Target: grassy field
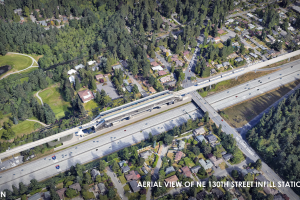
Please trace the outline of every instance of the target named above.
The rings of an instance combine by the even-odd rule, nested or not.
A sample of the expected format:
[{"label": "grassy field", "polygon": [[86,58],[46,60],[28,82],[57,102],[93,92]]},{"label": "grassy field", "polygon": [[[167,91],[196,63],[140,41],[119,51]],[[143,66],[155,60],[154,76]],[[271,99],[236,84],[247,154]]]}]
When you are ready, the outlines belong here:
[{"label": "grassy field", "polygon": [[[63,100],[63,98],[59,92],[58,89],[58,85],[53,85],[38,94],[42,98],[43,102],[43,103],[47,103],[52,109],[55,114],[55,116],[57,119],[61,118],[65,116],[65,112],[68,111],[68,108],[71,107],[70,103]],[[38,102],[40,102],[39,98],[38,100],[37,98]]]},{"label": "grassy field", "polygon": [[120,176],[119,178],[122,184],[125,184],[127,182],[124,176],[125,175]]},{"label": "grassy field", "polygon": [[205,96],[211,95],[218,92],[228,89],[249,81],[259,77],[264,76],[271,73],[275,72],[277,70],[270,70],[272,71],[256,72],[249,72],[238,77],[238,79],[232,79],[223,81],[216,84],[215,88],[208,91],[199,92],[199,94],[203,97],[207,97]]},{"label": "grassy field", "polygon": [[241,127],[246,124],[259,114],[291,90],[295,87],[300,83],[300,79],[291,83],[262,95],[246,101],[239,104],[226,109],[223,111],[225,114],[224,116],[227,122],[232,126],[236,128]]},{"label": "grassy field", "polygon": [[184,159],[185,164],[189,166],[190,167],[196,166],[195,165],[194,163],[190,158],[186,157]]},{"label": "grassy field", "polygon": [[26,134],[28,134],[34,131],[34,124],[38,122],[29,121],[25,120],[26,121],[19,122],[19,124],[15,125],[12,126],[12,130],[16,133],[16,136],[20,136]]},{"label": "grassy field", "polygon": [[93,115],[92,110],[93,109],[98,107],[98,104],[93,100],[88,101],[90,102],[84,103],[83,104],[83,105],[86,111],[88,111],[88,113],[89,115]]},{"label": "grassy field", "polygon": [[0,66],[8,65],[13,67],[12,71],[13,70],[15,71],[24,69],[30,66],[32,62],[31,58],[30,58],[26,56],[14,54],[8,54],[4,56],[0,56]]}]

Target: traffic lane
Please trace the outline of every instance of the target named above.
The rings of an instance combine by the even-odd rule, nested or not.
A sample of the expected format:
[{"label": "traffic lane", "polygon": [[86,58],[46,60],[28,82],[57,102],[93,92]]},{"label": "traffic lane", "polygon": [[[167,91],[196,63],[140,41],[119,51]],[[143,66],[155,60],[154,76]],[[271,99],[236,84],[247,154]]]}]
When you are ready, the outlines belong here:
[{"label": "traffic lane", "polygon": [[[126,137],[119,141],[117,136],[128,133],[131,131],[118,130],[114,132],[114,137],[112,134],[108,134],[87,142],[78,145],[65,150],[58,155],[72,151],[73,152],[73,156],[69,158],[65,158],[64,160],[59,160],[55,163],[51,163],[45,166],[38,165],[39,167],[38,169],[36,163],[31,163],[9,170],[9,173],[4,173],[1,178],[1,189],[3,185],[8,186],[7,180],[15,180],[22,179],[26,185],[34,176],[37,180],[42,180],[49,177],[49,173],[55,175],[52,173],[56,171],[55,166],[59,164],[62,170],[64,170],[78,162],[83,163],[85,162],[81,160],[84,160],[88,158],[92,160],[104,155],[111,153],[119,149],[135,143],[143,139],[149,135],[146,133],[152,132],[153,135],[158,134],[168,129],[181,124],[189,119],[189,116],[183,113],[184,108],[187,112],[191,112],[191,116],[196,117],[202,116],[198,111],[195,111],[196,107],[192,104],[182,107],[172,111],[172,115],[170,115],[170,111],[165,113],[159,118],[155,117],[155,118],[138,123],[134,126],[132,126],[133,130],[138,133],[131,136],[129,133]],[[81,156],[92,151],[94,156],[83,157]],[[44,173],[40,171],[50,168],[54,169]],[[99,147],[103,141],[109,143]],[[88,151],[84,154],[80,154],[83,149]],[[175,119],[170,119],[179,114],[184,116],[175,117]],[[60,163],[69,162],[69,165],[60,164]],[[144,128],[144,130],[141,134],[141,128]],[[163,121],[167,119],[167,124]],[[23,171],[19,170],[22,166]],[[39,161],[44,161],[44,159],[40,159]],[[156,122],[164,122],[161,124]],[[157,125],[154,127],[150,126]]]},{"label": "traffic lane", "polygon": [[212,107],[216,110],[221,110],[233,105],[237,104],[246,100],[257,96],[270,91],[277,88],[289,83],[297,80],[300,76],[296,74],[291,74],[293,75],[286,76],[267,83],[263,85],[255,87],[251,89],[246,90],[231,96],[229,96],[213,103],[210,103]]}]

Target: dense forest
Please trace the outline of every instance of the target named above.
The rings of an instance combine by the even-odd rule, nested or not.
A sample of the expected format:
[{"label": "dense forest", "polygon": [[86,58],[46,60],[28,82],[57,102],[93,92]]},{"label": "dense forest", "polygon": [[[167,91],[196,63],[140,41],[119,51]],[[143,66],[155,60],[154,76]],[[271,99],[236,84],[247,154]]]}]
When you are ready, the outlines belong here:
[{"label": "dense forest", "polygon": [[[286,181],[298,181],[300,177],[300,163],[299,159],[300,153],[299,130],[300,124],[299,116],[300,112],[300,90],[298,89],[295,93],[291,95],[286,99],[282,100],[276,108],[271,108],[270,111],[261,118],[259,124],[249,131],[247,138],[252,147],[258,152],[263,159],[267,163]],[[300,194],[299,188],[293,188],[298,195]]]}]

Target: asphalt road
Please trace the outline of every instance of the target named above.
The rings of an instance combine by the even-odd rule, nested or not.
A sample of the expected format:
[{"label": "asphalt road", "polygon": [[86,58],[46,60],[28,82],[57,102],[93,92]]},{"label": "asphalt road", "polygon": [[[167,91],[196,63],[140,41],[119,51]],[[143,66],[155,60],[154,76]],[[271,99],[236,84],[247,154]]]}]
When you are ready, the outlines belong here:
[{"label": "asphalt road", "polygon": [[[85,142],[61,151],[57,152],[55,161],[52,159],[52,155],[28,163],[4,172],[0,174],[0,191],[6,189],[10,189],[13,184],[18,187],[19,182],[22,182],[27,185],[33,177],[39,181],[53,176],[68,169],[77,163],[83,164],[124,148],[147,138],[150,131],[154,135],[158,134],[186,122],[190,115],[193,117],[202,117],[202,112],[198,110],[194,104],[191,103],[180,107],[156,116],[133,124],[125,128],[123,128],[104,135],[92,140]],[[61,166],[59,170],[54,167],[57,165]],[[185,113],[188,111],[189,115]]]},{"label": "asphalt road", "polygon": [[184,88],[189,87],[193,85],[195,84],[190,80],[190,78],[195,76],[195,73],[193,72],[197,62],[197,56],[198,56],[200,52],[198,47],[199,45],[199,43],[197,43],[197,48],[196,46],[195,51],[191,60],[190,61],[188,68],[184,71],[185,75],[185,79],[182,84]]},{"label": "asphalt road", "polygon": [[[239,134],[236,130],[229,125],[209,104],[207,101],[200,96],[197,92],[194,92],[190,95],[192,95],[193,99],[204,112],[208,111],[209,113],[210,118],[214,121],[214,123],[218,125],[222,125],[222,131],[223,131],[227,134],[232,134],[235,139],[236,139],[238,147],[239,147],[248,160],[255,162],[259,157],[256,153]],[[261,170],[263,173],[268,179],[269,180],[274,182],[276,186],[279,181],[283,181],[266,163],[262,162],[262,168]],[[288,188],[277,187],[280,192],[287,195],[289,198],[294,200],[299,199],[298,195],[290,188],[286,187]]]},{"label": "asphalt road", "polygon": [[296,80],[300,78],[300,64],[298,64],[293,66],[293,68],[289,67],[275,72],[248,82],[218,93],[207,97],[204,99],[216,110],[221,110],[228,107],[244,101],[267,92],[284,85]]}]

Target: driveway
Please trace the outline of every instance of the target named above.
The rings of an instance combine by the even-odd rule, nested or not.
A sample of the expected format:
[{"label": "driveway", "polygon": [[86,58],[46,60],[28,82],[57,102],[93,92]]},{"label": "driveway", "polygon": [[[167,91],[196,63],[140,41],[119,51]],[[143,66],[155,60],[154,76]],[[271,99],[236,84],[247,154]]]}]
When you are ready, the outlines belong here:
[{"label": "driveway", "polygon": [[171,64],[166,61],[161,55],[155,52],[156,57],[158,58],[169,71],[171,71]]},{"label": "driveway", "polygon": [[119,195],[122,199],[126,200],[128,199],[124,194],[124,189],[122,184],[120,183],[119,182],[119,181],[115,174],[110,168],[110,167],[105,168],[107,169],[107,175],[110,176],[113,183],[116,188]]},{"label": "driveway", "polygon": [[142,88],[141,84],[129,73],[127,71],[127,74],[130,78],[132,80],[132,84],[136,84],[138,88],[140,93],[141,93],[143,97],[146,97],[147,95],[146,91]]},{"label": "driveway", "polygon": [[102,89],[106,92],[106,94],[110,96],[112,99],[116,99],[120,97],[117,93],[117,92],[111,81],[107,78],[107,80],[106,85],[103,85],[103,83],[97,84],[97,89],[100,93]]}]

